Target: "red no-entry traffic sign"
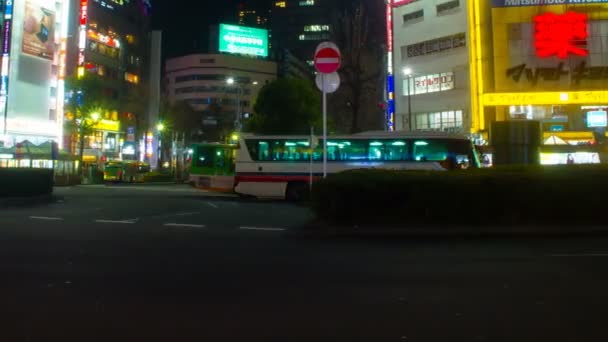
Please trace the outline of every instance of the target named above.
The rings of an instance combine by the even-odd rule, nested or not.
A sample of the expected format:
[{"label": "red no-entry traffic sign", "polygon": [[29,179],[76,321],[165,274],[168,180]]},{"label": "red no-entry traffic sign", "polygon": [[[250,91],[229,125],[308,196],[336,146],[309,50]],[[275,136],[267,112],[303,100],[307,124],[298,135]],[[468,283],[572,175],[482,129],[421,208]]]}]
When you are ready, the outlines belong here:
[{"label": "red no-entry traffic sign", "polygon": [[335,72],[340,68],[341,62],[341,54],[338,47],[334,44],[329,42],[324,42],[317,47],[314,59],[314,62],[316,70],[321,73],[327,73],[327,74]]}]

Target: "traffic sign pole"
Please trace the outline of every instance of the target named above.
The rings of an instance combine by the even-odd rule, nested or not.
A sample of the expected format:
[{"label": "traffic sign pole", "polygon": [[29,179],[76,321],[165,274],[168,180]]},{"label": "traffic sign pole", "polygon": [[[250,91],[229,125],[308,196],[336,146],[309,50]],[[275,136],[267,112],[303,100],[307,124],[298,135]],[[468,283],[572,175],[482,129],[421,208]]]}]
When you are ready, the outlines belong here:
[{"label": "traffic sign pole", "polygon": [[336,72],[340,68],[341,62],[341,54],[339,48],[334,43],[328,42],[323,42],[317,46],[314,58],[315,67],[320,74],[320,87],[323,94],[322,98],[323,126],[323,177],[327,178],[327,106],[327,93],[335,91],[339,82],[339,76],[335,75],[337,79],[332,82],[335,87],[334,89],[328,89],[331,87],[326,82],[328,75]]},{"label": "traffic sign pole", "polygon": [[[322,92],[323,94],[322,98],[323,114],[323,177],[326,178],[327,176],[327,92],[325,87]],[[325,79],[326,75],[322,73],[322,83],[325,84]]]}]

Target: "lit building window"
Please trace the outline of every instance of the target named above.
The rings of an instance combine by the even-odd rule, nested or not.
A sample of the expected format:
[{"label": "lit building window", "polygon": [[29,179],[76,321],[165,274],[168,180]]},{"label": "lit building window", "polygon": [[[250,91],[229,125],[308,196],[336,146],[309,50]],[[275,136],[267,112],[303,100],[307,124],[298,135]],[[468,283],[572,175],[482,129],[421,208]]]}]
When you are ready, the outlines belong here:
[{"label": "lit building window", "polygon": [[316,41],[329,39],[329,34],[327,33],[318,33],[316,34],[300,34],[298,38],[299,38],[300,41]]},{"label": "lit building window", "polygon": [[137,84],[139,83],[139,76],[135,74],[130,73],[126,72],[128,73],[125,73],[125,80],[130,83]]},{"label": "lit building window", "polygon": [[330,30],[330,29],[329,25],[307,25],[305,26],[304,27],[304,32],[326,32]]},{"label": "lit building window", "polygon": [[315,4],[315,0],[303,0],[299,2],[299,6],[314,6]]},{"label": "lit building window", "polygon": [[277,1],[279,2],[275,2],[275,7],[284,8],[286,7],[286,1]]}]

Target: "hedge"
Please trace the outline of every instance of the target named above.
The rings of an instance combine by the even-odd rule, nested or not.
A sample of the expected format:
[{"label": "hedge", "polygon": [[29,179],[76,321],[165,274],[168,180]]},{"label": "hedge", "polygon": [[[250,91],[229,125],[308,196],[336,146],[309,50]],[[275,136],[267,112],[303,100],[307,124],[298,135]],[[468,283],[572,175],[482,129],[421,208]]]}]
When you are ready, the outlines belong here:
[{"label": "hedge", "polygon": [[341,224],[378,225],[401,226],[425,224],[487,225],[536,224],[588,224],[604,222],[608,208],[606,197],[608,193],[608,166],[523,167],[513,167],[456,172],[368,170],[358,170],[332,175],[314,185],[311,197],[311,206],[319,219]]},{"label": "hedge", "polygon": [[144,181],[145,183],[166,182],[172,182],[174,181],[174,177],[170,174],[166,173],[158,172],[153,171],[153,172],[146,173],[144,176]]},{"label": "hedge", "polygon": [[0,197],[29,197],[43,195],[50,195],[53,191],[53,172],[49,169],[8,168],[0,168]]}]

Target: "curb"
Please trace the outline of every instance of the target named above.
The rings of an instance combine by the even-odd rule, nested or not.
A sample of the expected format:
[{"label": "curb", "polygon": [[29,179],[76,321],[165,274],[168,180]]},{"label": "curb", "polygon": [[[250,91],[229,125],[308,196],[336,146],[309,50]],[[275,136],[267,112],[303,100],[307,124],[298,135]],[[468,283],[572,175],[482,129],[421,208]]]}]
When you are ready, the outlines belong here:
[{"label": "curb", "polygon": [[17,207],[34,206],[39,205],[48,204],[64,199],[60,196],[58,196],[51,194],[46,195],[26,197],[18,197],[0,198],[0,207],[4,208]]},{"label": "curb", "polygon": [[295,237],[324,238],[452,238],[475,237],[519,237],[524,238],[545,237],[557,237],[608,236],[608,227],[604,226],[558,226],[554,227],[546,226],[519,226],[481,227],[477,228],[465,227],[440,227],[434,226],[424,227],[380,228],[375,229],[367,228],[329,226],[312,223],[291,232],[290,235]]}]

